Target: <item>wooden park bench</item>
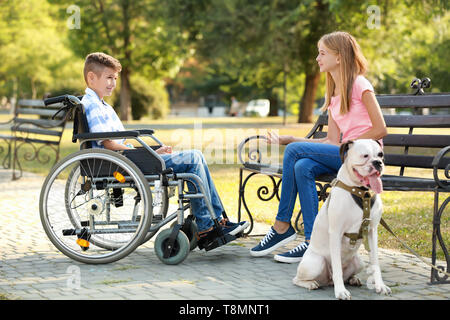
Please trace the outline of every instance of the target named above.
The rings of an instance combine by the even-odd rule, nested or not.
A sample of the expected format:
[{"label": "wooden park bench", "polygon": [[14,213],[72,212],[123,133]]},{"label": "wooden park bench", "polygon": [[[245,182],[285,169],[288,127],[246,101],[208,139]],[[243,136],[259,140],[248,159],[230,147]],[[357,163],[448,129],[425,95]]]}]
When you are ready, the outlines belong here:
[{"label": "wooden park bench", "polygon": [[[3,147],[0,144],[0,153],[2,164],[5,169],[12,169],[12,179],[17,181],[22,175],[22,161],[36,161],[42,164],[48,163],[52,158],[46,150],[49,149],[51,154],[55,155],[54,164],[59,160],[60,144],[66,121],[65,112],[60,112],[53,120],[52,117],[61,106],[60,104],[56,104],[49,106],[44,106],[43,100],[19,100],[14,112],[13,118],[6,122],[0,123],[2,126],[7,125],[8,134],[0,134],[0,142],[4,142]],[[0,126],[0,131],[4,129]]]},{"label": "wooden park bench", "polygon": [[[450,269],[450,258],[441,233],[441,216],[450,199],[450,195],[439,204],[439,193],[450,193],[450,158],[448,154],[450,150],[450,135],[439,133],[440,128],[450,129],[450,93],[424,94],[421,87],[416,94],[376,95],[377,99],[381,107],[389,134],[384,139],[385,165],[397,168],[398,174],[385,174],[382,178],[384,191],[427,191],[434,192],[432,246],[432,264],[436,264],[436,245],[439,244],[445,256],[447,267],[437,267],[447,273]],[[272,183],[272,192],[268,186],[260,186],[257,192],[258,198],[263,201],[271,200],[276,196],[279,202],[282,173],[282,161],[267,161],[264,157],[264,147],[266,136],[258,135],[245,138],[238,147],[238,155],[242,165],[240,170],[238,219],[241,220],[242,205],[251,223],[248,235],[253,227],[253,218],[245,198],[245,190],[250,178],[256,175],[264,175],[270,178]],[[322,113],[306,137],[311,138],[321,138],[326,136],[328,118],[327,113]],[[319,201],[325,201],[335,175],[324,175],[316,178],[316,183],[318,190]],[[441,276],[439,272],[432,268],[431,273],[431,283],[450,283],[447,275]],[[429,169],[430,174],[426,177],[416,175],[410,176],[406,174],[405,169],[416,168]],[[301,209],[295,221],[295,227],[299,231],[299,218],[301,214]],[[395,108],[399,114],[390,114]]]}]

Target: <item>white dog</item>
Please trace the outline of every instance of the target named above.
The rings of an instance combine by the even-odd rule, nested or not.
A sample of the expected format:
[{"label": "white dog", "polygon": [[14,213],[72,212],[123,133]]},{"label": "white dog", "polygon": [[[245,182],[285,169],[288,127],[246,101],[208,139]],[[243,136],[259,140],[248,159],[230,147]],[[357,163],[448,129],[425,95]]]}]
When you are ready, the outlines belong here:
[{"label": "white dog", "polygon": [[[350,292],[345,289],[344,282],[354,285],[361,285],[360,281],[355,275],[362,270],[363,265],[357,253],[363,239],[356,239],[352,242],[348,235],[361,235],[363,216],[362,205],[357,204],[357,197],[350,193],[354,191],[364,193],[364,186],[377,194],[371,200],[371,205],[367,210],[370,214],[370,223],[368,219],[366,231],[370,250],[370,266],[367,271],[371,274],[366,285],[375,289],[377,293],[390,294],[392,290],[383,283],[378,258],[377,229],[382,213],[382,203],[379,195],[382,191],[381,176],[384,168],[382,148],[376,140],[362,139],[343,144],[340,149],[343,164],[337,175],[338,184],[331,189],[329,196],[316,217],[311,237],[311,242],[298,267],[293,283],[304,288],[315,289],[321,286],[334,284],[335,297],[339,299],[351,299]],[[351,189],[344,189],[345,185]]]}]

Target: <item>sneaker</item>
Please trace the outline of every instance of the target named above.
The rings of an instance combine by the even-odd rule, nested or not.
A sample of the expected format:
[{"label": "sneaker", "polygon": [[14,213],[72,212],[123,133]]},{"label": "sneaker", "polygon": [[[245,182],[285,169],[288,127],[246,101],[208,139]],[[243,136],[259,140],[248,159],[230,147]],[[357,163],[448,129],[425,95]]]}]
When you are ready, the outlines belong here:
[{"label": "sneaker", "polygon": [[249,225],[249,221],[243,221],[236,223],[230,222],[226,217],[219,222],[220,224],[223,228],[223,232],[231,235],[235,235],[241,232],[246,229]]},{"label": "sneaker", "polygon": [[303,242],[298,245],[298,246],[287,252],[280,254],[275,255],[274,258],[277,261],[285,263],[293,263],[300,262],[309,245],[309,243],[307,242]]},{"label": "sneaker", "polygon": [[296,239],[296,233],[292,226],[289,226],[288,230],[282,234],[278,234],[272,227],[266,235],[259,244],[250,250],[250,254],[255,257],[267,255],[267,254],[288,243]]}]

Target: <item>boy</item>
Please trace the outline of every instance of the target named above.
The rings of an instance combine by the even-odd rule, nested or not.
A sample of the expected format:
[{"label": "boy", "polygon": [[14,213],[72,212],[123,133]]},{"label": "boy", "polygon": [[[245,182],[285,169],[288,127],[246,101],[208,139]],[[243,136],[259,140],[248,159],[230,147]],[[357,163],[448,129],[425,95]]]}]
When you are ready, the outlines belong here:
[{"label": "boy", "polygon": [[[125,130],[122,123],[112,107],[102,99],[106,96],[110,96],[116,86],[118,74],[121,70],[121,65],[118,60],[104,53],[91,53],[86,57],[84,69],[84,76],[87,86],[82,102],[86,112],[86,116],[90,132],[109,132]],[[175,173],[192,173],[197,175],[201,180],[206,191],[206,195],[209,199],[221,225],[224,233],[235,235],[244,230],[250,224],[247,222],[233,223],[225,219],[221,218],[224,211],[210,174],[208,167],[202,153],[196,150],[189,150],[172,154],[171,146],[163,146],[155,151],[164,159],[167,168],[172,168]],[[196,218],[198,230],[198,237],[201,239],[213,234],[214,224],[203,198],[193,198],[191,202],[191,209]],[[122,150],[133,149],[132,145],[125,143],[125,139],[111,140],[94,141],[92,145],[95,148],[104,148],[112,150]]]}]

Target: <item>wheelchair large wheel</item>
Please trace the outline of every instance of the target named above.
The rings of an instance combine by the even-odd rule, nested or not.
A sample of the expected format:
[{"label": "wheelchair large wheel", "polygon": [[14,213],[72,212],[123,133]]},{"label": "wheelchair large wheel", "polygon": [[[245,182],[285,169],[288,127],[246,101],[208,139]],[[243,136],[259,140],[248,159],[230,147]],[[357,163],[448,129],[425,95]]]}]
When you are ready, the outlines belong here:
[{"label": "wheelchair large wheel", "polygon": [[40,197],[40,216],[43,227],[51,242],[65,255],[80,262],[93,264],[108,263],[119,260],[134,251],[143,240],[147,233],[152,221],[152,198],[147,181],[142,173],[135,164],[123,156],[113,151],[100,149],[92,149],[79,151],[65,158],[52,168],[43,185]]},{"label": "wheelchair large wheel", "polygon": [[[168,188],[163,186],[161,188],[162,192],[161,197],[161,203],[157,204],[153,202],[153,208],[152,210],[153,214],[153,218],[152,223],[158,223],[162,220],[166,218],[168,210],[169,205]],[[159,230],[160,229],[153,231],[149,231],[144,238],[145,239],[142,241],[142,245],[143,244],[151,239]],[[155,188],[150,186],[150,190],[153,198],[153,193],[155,192]]]}]

